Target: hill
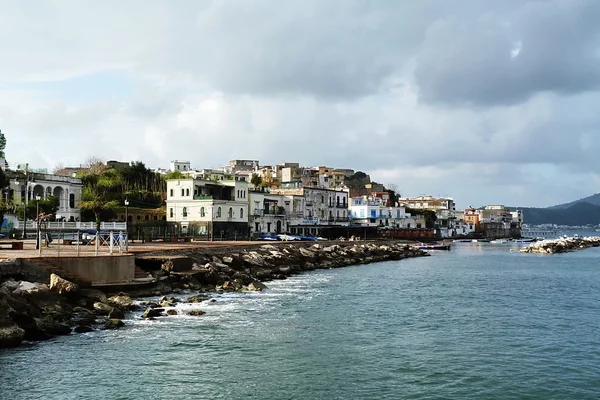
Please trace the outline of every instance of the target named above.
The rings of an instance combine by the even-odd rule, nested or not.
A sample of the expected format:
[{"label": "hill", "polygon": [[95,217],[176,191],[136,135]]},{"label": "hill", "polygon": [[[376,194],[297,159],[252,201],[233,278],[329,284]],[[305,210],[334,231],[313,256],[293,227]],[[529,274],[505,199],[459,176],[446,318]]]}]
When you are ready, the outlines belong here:
[{"label": "hill", "polygon": [[575,225],[600,224],[600,206],[586,202],[575,202],[563,205],[566,207],[556,208],[560,206],[555,206],[551,208],[517,208],[523,211],[524,223],[535,225],[542,224]]},{"label": "hill", "polygon": [[566,209],[574,205],[581,203],[588,203],[596,206],[600,206],[600,193],[598,193],[593,195],[567,203],[557,205],[549,207],[547,208],[550,209]]}]

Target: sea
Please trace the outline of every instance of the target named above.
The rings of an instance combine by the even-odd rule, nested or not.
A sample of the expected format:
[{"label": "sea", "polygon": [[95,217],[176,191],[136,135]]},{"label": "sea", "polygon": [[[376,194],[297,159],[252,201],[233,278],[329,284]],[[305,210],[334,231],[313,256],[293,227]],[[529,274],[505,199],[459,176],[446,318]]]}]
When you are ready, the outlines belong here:
[{"label": "sea", "polygon": [[565,254],[543,255],[518,253],[519,244],[455,243],[451,251],[432,251],[432,256],[305,273],[270,283],[267,291],[215,295],[215,302],[176,305],[179,311],[200,308],[207,313],[200,317],[177,315],[146,322],[137,312],[127,315],[124,329],[71,335],[0,351],[0,399],[416,399],[600,399],[600,247]]}]

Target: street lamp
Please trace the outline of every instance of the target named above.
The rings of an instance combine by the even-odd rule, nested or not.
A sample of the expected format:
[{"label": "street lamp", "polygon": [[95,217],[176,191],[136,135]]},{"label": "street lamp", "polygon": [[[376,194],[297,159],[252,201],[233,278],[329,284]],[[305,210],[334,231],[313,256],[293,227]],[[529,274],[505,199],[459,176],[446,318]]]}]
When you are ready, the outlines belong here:
[{"label": "street lamp", "polygon": [[126,237],[127,238],[125,244],[126,242],[126,251],[128,251],[128,207],[129,203],[128,199],[124,199],[125,211]]},{"label": "street lamp", "polygon": [[39,202],[41,198],[39,194],[35,196],[36,202],[36,249],[40,249],[41,247],[40,232],[40,219],[39,206]]},{"label": "street lamp", "polygon": [[126,225],[127,227],[128,217],[128,208],[129,202],[126,198],[124,202],[125,208],[125,219]]},{"label": "street lamp", "polygon": [[[22,201],[24,205],[23,218],[23,222],[22,237],[24,241],[26,238],[26,220],[27,222],[26,215],[27,206],[28,190],[28,178],[26,174],[25,176],[25,196],[24,203],[22,199]],[[17,187],[19,187],[20,182],[18,180],[14,180],[16,181],[14,182]]]}]

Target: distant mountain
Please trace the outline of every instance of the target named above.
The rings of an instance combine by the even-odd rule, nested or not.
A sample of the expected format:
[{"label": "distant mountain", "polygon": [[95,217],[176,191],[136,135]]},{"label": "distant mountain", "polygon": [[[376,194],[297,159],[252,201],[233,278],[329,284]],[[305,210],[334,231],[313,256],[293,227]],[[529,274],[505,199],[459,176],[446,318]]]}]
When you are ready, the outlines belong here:
[{"label": "distant mountain", "polygon": [[[511,209],[518,209],[522,210],[523,214],[524,223],[535,225],[542,224],[573,225],[584,225],[591,224],[596,225],[600,224],[600,205],[593,204],[588,202],[576,201],[568,204],[545,208],[533,208],[527,207],[519,208],[511,207]],[[598,196],[596,199],[600,203],[600,195],[595,195],[586,199]]]},{"label": "distant mountain", "polygon": [[566,209],[576,204],[583,203],[588,203],[593,205],[600,206],[600,193],[599,193],[580,199],[579,199],[569,203],[561,204],[549,207],[547,208],[550,209]]}]

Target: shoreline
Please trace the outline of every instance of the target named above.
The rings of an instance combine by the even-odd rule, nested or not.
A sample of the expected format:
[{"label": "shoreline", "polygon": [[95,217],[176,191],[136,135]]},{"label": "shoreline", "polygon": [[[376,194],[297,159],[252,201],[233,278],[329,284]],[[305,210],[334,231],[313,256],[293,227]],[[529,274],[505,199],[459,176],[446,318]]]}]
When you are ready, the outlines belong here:
[{"label": "shoreline", "polygon": [[[37,341],[46,340],[56,336],[87,332],[100,329],[118,329],[124,325],[125,312],[143,311],[142,318],[167,317],[177,311],[164,309],[179,302],[196,303],[201,307],[201,303],[209,300],[208,294],[232,291],[259,291],[267,289],[266,282],[317,269],[328,269],[430,255],[410,245],[393,241],[362,242],[257,244],[249,246],[223,246],[211,248],[192,248],[156,251],[136,256],[136,266],[152,276],[153,281],[136,287],[107,286],[102,288],[84,288],[57,275],[51,273],[49,281],[28,281],[24,271],[16,271],[10,280],[10,273],[3,273],[4,281],[0,283],[0,348],[19,346],[24,341]],[[158,302],[142,302],[142,308],[132,300],[163,295]],[[205,313],[200,309],[189,310],[188,315],[200,316]],[[167,298],[168,294],[181,295],[187,299]],[[1,269],[9,268],[0,264]]]}]

